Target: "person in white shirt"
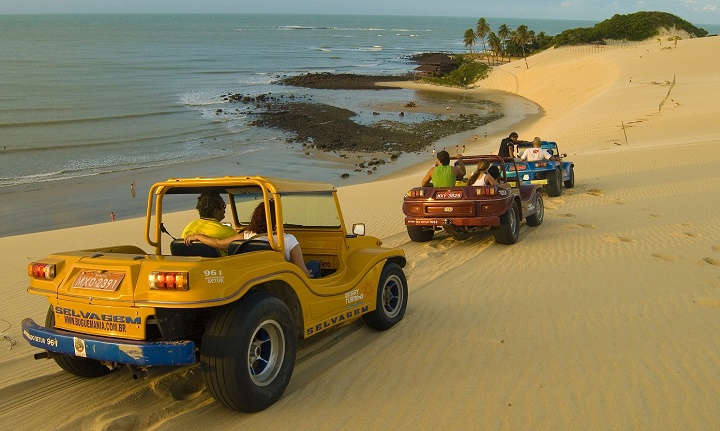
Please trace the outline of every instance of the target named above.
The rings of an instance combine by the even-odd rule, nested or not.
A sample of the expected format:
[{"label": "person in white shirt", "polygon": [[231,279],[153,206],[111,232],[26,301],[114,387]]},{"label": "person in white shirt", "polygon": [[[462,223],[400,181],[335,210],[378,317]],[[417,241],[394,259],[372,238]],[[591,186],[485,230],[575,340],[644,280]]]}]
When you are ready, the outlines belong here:
[{"label": "person in white shirt", "polygon": [[497,180],[487,172],[490,167],[492,163],[488,160],[481,160],[478,164],[477,170],[472,173],[468,180],[468,186],[493,186],[498,184]]},{"label": "person in white shirt", "polygon": [[539,137],[535,137],[533,141],[533,147],[526,149],[520,157],[523,160],[530,161],[534,161],[551,160],[553,156],[545,149],[541,148],[541,140]]}]

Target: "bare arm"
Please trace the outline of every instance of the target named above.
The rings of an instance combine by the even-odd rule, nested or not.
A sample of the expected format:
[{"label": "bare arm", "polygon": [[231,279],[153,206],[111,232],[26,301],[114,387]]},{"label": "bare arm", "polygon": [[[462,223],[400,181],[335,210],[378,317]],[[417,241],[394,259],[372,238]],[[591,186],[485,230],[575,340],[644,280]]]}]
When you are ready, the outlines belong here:
[{"label": "bare arm", "polygon": [[434,167],[430,169],[423,179],[421,185],[422,187],[426,187],[429,186],[430,183],[432,178],[432,174],[434,169]]},{"label": "bare arm", "polygon": [[242,233],[237,235],[223,239],[219,239],[202,234],[192,234],[185,237],[184,240],[185,244],[189,245],[193,241],[199,241],[211,247],[219,249],[227,250],[231,242],[235,240],[241,240],[246,239]]},{"label": "bare arm", "polygon": [[457,176],[455,177],[460,177],[460,176],[464,177],[466,173],[466,170],[465,165],[462,159],[462,154],[457,154],[456,157],[458,162],[458,166],[453,166],[453,173]]},{"label": "bare arm", "polygon": [[296,265],[305,272],[305,273],[311,279],[311,271],[307,269],[307,268],[304,262],[303,255],[300,245],[297,245],[290,250],[290,254],[291,262]]}]

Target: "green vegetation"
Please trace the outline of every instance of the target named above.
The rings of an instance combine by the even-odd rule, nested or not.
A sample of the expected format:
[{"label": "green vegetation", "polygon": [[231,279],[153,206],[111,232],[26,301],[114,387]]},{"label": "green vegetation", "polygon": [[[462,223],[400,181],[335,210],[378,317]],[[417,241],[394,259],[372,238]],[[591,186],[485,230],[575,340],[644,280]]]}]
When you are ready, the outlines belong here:
[{"label": "green vegetation", "polygon": [[682,30],[695,37],[702,37],[707,36],[708,32],[701,28],[696,27],[690,23],[672,14],[663,12],[638,12],[627,15],[615,15],[611,18],[603,21],[590,28],[579,28],[566,30],[553,38],[555,46],[589,43],[606,39],[636,41],[640,41],[659,36],[659,28]]},{"label": "green vegetation", "polygon": [[464,87],[481,79],[486,78],[491,67],[486,64],[473,61],[472,55],[464,55],[460,54],[455,56],[455,61],[460,65],[455,70],[439,77],[428,77],[424,78],[425,82],[441,85],[460,87]]},{"label": "green vegetation", "polygon": [[672,14],[663,12],[638,12],[633,14],[623,15],[616,15],[609,19],[601,22],[590,28],[578,28],[566,30],[555,36],[550,36],[542,32],[537,34],[525,25],[521,25],[515,30],[511,30],[505,23],[499,26],[497,33],[492,31],[483,17],[477,21],[476,29],[469,28],[464,32],[463,39],[465,46],[470,49],[471,57],[473,47],[480,41],[487,64],[502,62],[505,58],[514,57],[522,57],[526,59],[526,55],[555,46],[595,43],[608,39],[615,40],[640,41],[659,36],[659,28],[682,30],[694,37],[702,37],[707,36],[708,32]]}]

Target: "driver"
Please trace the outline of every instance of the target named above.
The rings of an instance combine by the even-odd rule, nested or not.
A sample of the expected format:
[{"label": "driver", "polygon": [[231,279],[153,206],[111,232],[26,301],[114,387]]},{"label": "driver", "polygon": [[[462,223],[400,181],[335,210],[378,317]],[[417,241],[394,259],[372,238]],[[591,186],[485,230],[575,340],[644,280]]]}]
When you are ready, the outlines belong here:
[{"label": "driver", "polygon": [[218,192],[214,190],[207,190],[202,192],[198,198],[196,209],[199,211],[199,218],[190,222],[185,228],[182,233],[183,239],[193,234],[201,234],[220,239],[228,238],[237,235],[237,230],[220,222],[225,218],[226,204]]}]

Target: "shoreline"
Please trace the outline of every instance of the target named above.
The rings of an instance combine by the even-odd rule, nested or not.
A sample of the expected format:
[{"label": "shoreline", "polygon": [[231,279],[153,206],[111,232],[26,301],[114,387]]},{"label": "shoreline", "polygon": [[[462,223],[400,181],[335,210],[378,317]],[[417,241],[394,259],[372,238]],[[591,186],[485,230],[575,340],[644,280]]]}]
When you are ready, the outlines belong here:
[{"label": "shoreline", "polygon": [[[197,172],[205,172],[202,176],[245,175],[264,175],[276,177],[297,177],[298,167],[306,172],[306,177],[297,179],[327,182],[338,187],[375,181],[400,176],[424,166],[433,164],[432,149],[467,145],[466,152],[494,152],[501,138],[507,135],[509,124],[523,121],[537,110],[530,102],[518,97],[500,92],[488,91],[489,98],[501,100],[506,116],[478,128],[446,136],[430,145],[423,151],[403,151],[397,159],[391,160],[391,152],[374,152],[313,149],[278,137],[274,145],[283,145],[295,160],[254,155],[252,165],[246,165],[242,158],[229,160],[213,159],[191,164],[183,164],[154,169],[132,170],[31,185],[15,186],[13,191],[0,193],[4,202],[0,214],[3,219],[17,221],[0,226],[0,237],[5,237],[108,222],[113,212],[116,221],[145,216],[148,188],[155,182],[171,178],[195,176]],[[394,83],[401,88],[418,91],[448,93],[447,88],[398,81]],[[379,110],[382,105],[393,113],[397,102],[387,101],[380,90],[372,96]],[[412,108],[416,113],[447,114],[439,103]],[[129,185],[134,181],[136,185],[136,197],[132,198]],[[318,167],[327,174],[311,176]],[[459,94],[478,97],[477,95],[460,90]],[[384,159],[382,164],[372,164],[371,161]],[[482,138],[472,143],[475,133]],[[63,201],[58,201],[58,196],[64,196]],[[457,108],[463,113],[470,110]]]}]

